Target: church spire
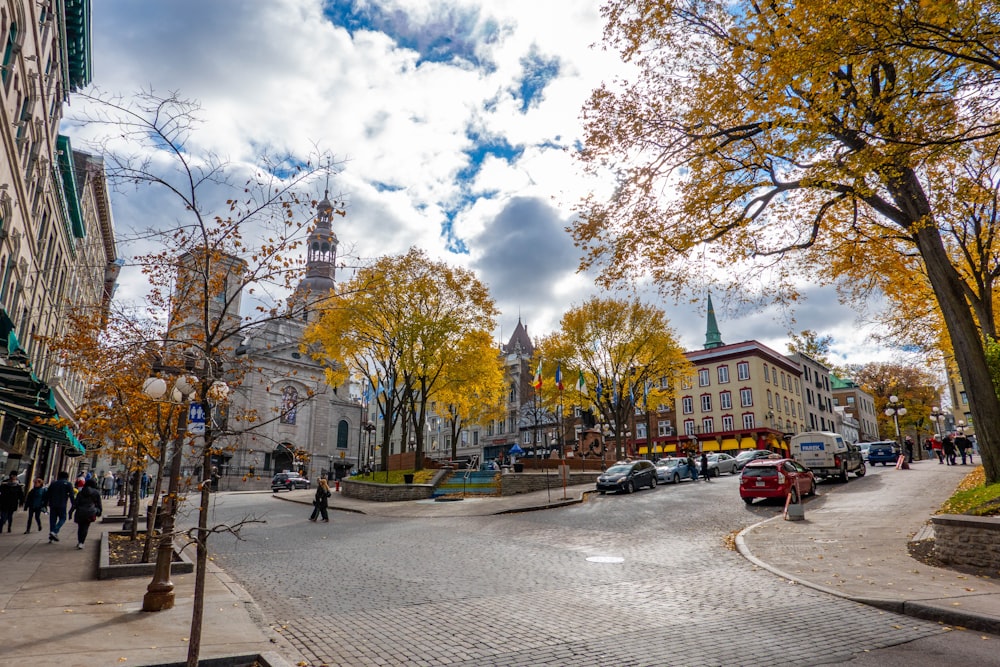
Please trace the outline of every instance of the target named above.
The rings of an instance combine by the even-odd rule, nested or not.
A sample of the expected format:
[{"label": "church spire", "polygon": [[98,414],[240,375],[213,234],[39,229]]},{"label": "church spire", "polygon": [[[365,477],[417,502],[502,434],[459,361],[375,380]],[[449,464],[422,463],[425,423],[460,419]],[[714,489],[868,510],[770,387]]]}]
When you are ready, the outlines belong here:
[{"label": "church spire", "polygon": [[317,214],[314,228],[308,238],[305,276],[300,282],[295,291],[295,298],[299,301],[307,320],[310,303],[327,296],[335,287],[335,275],[338,241],[336,234],[332,230],[332,213],[344,214],[343,210],[336,210],[328,198],[328,191],[324,191],[324,199],[317,204]]},{"label": "church spire", "polygon": [[709,349],[720,347],[724,345],[717,323],[714,309],[711,298],[710,292],[707,299],[707,323],[706,338],[704,348]]}]

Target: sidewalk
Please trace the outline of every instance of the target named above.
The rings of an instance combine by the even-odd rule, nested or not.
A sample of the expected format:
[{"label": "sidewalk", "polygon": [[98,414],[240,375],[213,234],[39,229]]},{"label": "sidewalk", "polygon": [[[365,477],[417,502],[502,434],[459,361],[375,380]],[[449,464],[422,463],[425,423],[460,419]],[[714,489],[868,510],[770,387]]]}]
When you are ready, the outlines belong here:
[{"label": "sidewalk", "polygon": [[[745,529],[737,538],[737,547],[749,560],[783,578],[842,597],[915,616],[1000,634],[1000,582],[924,565],[908,556],[907,545],[971,468],[922,462],[903,472],[889,469],[847,485],[822,484],[819,497],[805,502],[805,521],[783,521],[780,515]],[[100,581],[95,578],[100,529],[115,528],[115,524],[94,524],[85,551],[75,550],[75,524],[68,523],[62,530],[62,542],[49,545],[46,531],[22,534],[26,513],[17,513],[15,532],[0,534],[0,667],[91,667],[119,664],[137,666],[185,661],[191,616],[194,574],[174,575],[176,608],[156,613],[141,612],[141,601],[150,579],[143,577]],[[248,594],[222,571],[209,564],[201,654],[203,658],[273,652],[295,665],[301,658],[281,637],[263,625],[260,612]],[[594,487],[588,484],[543,491],[508,497],[471,498],[447,502],[428,501],[373,503],[333,495],[330,509],[382,516],[433,518],[487,515],[537,510],[581,502]],[[276,494],[278,500],[311,504],[313,489]]]},{"label": "sidewalk", "polygon": [[857,482],[853,477],[845,488],[821,484],[819,497],[805,502],[805,521],[784,521],[780,515],[745,529],[737,538],[737,548],[747,559],[783,578],[831,594],[903,614],[1000,635],[1000,579],[988,579],[923,564],[909,556],[907,546],[913,537],[926,538],[929,518],[950,497],[963,477],[973,469],[969,466],[943,466],[934,461],[915,462],[909,470],[879,469],[880,474]]}]

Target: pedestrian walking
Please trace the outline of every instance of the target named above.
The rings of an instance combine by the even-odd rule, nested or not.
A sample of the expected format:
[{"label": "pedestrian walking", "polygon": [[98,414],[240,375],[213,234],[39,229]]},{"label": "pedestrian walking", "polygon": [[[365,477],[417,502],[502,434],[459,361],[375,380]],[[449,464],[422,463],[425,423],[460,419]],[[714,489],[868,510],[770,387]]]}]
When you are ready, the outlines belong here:
[{"label": "pedestrian walking", "polygon": [[697,481],[698,477],[698,468],[695,463],[694,459],[689,451],[686,457],[685,462],[688,467],[688,472],[690,477],[692,481]]},{"label": "pedestrian walking", "polygon": [[956,465],[956,450],[954,442],[950,435],[945,435],[942,441],[942,445],[945,459],[947,465]]},{"label": "pedestrian walking", "polygon": [[702,451],[700,460],[701,472],[704,481],[710,481],[711,476],[709,468],[709,464],[707,454],[705,451]]},{"label": "pedestrian walking", "polygon": [[101,493],[97,486],[96,480],[92,478],[85,485],[74,499],[74,519],[78,526],[77,535],[78,540],[77,549],[83,549],[91,523],[95,522],[102,513],[102,503]]},{"label": "pedestrian walking", "polygon": [[75,495],[74,487],[69,481],[69,472],[60,470],[56,480],[50,484],[46,495],[49,511],[49,542],[58,542],[58,532],[67,520],[67,506],[73,499]]},{"label": "pedestrian walking", "polygon": [[24,492],[17,479],[17,471],[11,471],[7,479],[2,483],[0,483],[0,533],[6,524],[8,534],[11,531],[14,514],[24,502]]},{"label": "pedestrian walking", "polygon": [[45,481],[41,478],[35,478],[32,489],[28,491],[24,501],[24,506],[28,513],[27,523],[25,534],[30,534],[32,521],[34,519],[38,531],[41,532],[42,528],[41,517],[42,512],[47,508],[46,488],[43,485]]},{"label": "pedestrian walking", "polygon": [[911,436],[906,436],[904,443],[904,447],[907,457],[907,463],[913,463],[914,448],[914,444],[913,440]]},{"label": "pedestrian walking", "polygon": [[332,495],[326,478],[320,478],[317,488],[313,503],[314,509],[309,520],[315,522],[318,516],[322,516],[322,522],[329,522],[328,509],[328,500]]},{"label": "pedestrian walking", "polygon": [[114,493],[116,483],[115,478],[111,471],[107,471],[102,479],[100,490],[101,492],[102,498],[107,499],[111,497]]},{"label": "pedestrian walking", "polygon": [[940,464],[944,464],[943,443],[935,436],[931,441],[931,446],[932,450],[936,455]]},{"label": "pedestrian walking", "polygon": [[966,465],[966,460],[971,448],[971,444],[968,438],[962,433],[956,435],[954,442],[959,455],[962,457],[961,465]]}]

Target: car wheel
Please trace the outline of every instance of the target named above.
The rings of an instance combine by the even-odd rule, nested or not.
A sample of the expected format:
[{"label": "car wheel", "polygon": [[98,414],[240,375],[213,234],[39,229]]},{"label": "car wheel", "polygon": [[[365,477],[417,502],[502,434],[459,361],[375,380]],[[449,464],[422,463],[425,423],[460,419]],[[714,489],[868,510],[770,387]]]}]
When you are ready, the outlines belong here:
[{"label": "car wheel", "polygon": [[793,486],[790,490],[790,494],[791,498],[790,503],[793,504],[798,504],[800,501],[799,494],[797,488]]},{"label": "car wheel", "polygon": [[849,481],[849,477],[846,465],[846,463],[842,465],[840,476],[840,483],[846,483]]},{"label": "car wheel", "polygon": [[600,490],[599,493],[601,495],[605,495],[606,493],[606,491],[604,490]]},{"label": "car wheel", "polygon": [[632,494],[635,490],[635,486],[633,481],[629,480],[626,484],[625,488],[625,492],[628,494]]},{"label": "car wheel", "polygon": [[753,498],[751,497],[743,497],[743,500],[747,506],[753,503]]},{"label": "car wheel", "polygon": [[720,476],[720,470],[717,468],[713,470],[711,476],[717,478]]},{"label": "car wheel", "polygon": [[855,473],[856,477],[860,478],[865,476],[866,472],[866,467],[864,463],[863,461],[858,469]]},{"label": "car wheel", "polygon": [[654,474],[651,479],[650,488],[654,488],[658,485],[658,480],[656,476]]},{"label": "car wheel", "polygon": [[808,494],[811,498],[816,496],[817,488],[815,480],[812,480],[810,484],[810,490]]},{"label": "car wheel", "polygon": [[678,484],[680,480],[679,474],[675,473],[674,474],[672,480],[673,484]]}]

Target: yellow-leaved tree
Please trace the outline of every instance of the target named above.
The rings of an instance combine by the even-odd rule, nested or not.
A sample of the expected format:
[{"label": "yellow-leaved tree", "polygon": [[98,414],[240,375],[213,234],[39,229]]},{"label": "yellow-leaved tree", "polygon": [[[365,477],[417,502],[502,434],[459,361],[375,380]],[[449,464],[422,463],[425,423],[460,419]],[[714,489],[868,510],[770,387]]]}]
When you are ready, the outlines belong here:
[{"label": "yellow-leaved tree", "polygon": [[[991,282],[982,279],[996,274],[996,250],[972,254],[962,251],[992,237],[993,224],[975,217],[992,206],[982,190],[972,194],[969,183],[991,184],[981,174],[951,188],[935,187],[957,168],[987,163],[1000,147],[1000,61],[996,47],[1000,8],[995,0],[909,2],[840,0],[822,3],[781,0],[766,3],[720,0],[612,0],[605,5],[605,42],[637,67],[633,78],[596,89],[585,110],[588,134],[582,160],[595,171],[613,170],[619,179],[612,195],[588,199],[573,235],[586,252],[583,265],[604,264],[603,280],[613,282],[639,271],[652,276],[665,291],[704,281],[706,262],[724,267],[734,289],[747,293],[747,284],[760,284],[760,296],[791,300],[803,278],[827,282],[862,280],[892,296],[908,295],[907,285],[926,284],[936,313],[945,329],[969,397],[988,482],[1000,481],[1000,402],[990,380],[984,349],[985,335],[994,329]],[[984,204],[976,209],[955,205],[952,192]]]},{"label": "yellow-leaved tree", "polygon": [[[553,377],[558,365],[564,376],[564,391],[569,391],[569,400],[585,409],[593,405],[600,422],[609,426],[614,438],[616,458],[622,458],[625,444],[623,434],[638,406],[671,402],[679,383],[693,376],[693,368],[684,355],[664,312],[637,299],[619,299],[595,296],[562,315],[559,331],[541,339],[536,347],[536,357],[543,360],[543,377]],[[562,393],[554,383],[543,380],[540,397],[542,404],[555,412]],[[585,382],[578,383],[581,373]]]},{"label": "yellow-leaved tree", "polygon": [[381,465],[386,471],[395,427],[401,427],[401,444],[407,442],[408,433],[415,444],[416,469],[422,469],[430,402],[455,405],[454,386],[468,369],[479,369],[484,375],[469,387],[482,390],[489,401],[497,383],[502,381],[502,370],[489,334],[495,329],[496,306],[485,285],[472,272],[431,259],[422,251],[413,247],[403,256],[382,256],[363,268],[324,304],[322,316],[306,330],[305,346],[319,346],[316,358],[329,361],[328,380],[335,385],[349,375],[361,375],[374,387],[382,424]]}]

